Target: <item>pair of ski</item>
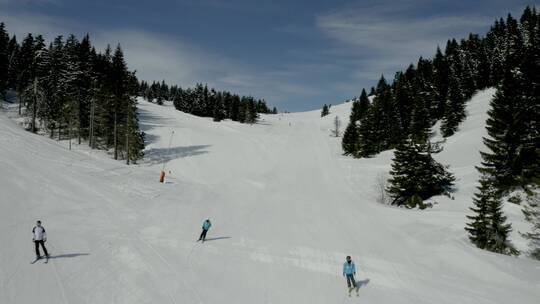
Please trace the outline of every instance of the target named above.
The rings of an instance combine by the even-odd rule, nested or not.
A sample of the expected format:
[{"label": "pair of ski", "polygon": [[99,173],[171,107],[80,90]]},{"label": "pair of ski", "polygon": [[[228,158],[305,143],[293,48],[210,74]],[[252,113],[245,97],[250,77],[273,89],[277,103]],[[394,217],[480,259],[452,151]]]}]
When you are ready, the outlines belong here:
[{"label": "pair of ski", "polygon": [[49,260],[49,256],[44,256],[46,257],[40,256],[38,257],[33,261],[29,264],[34,264],[39,260],[45,258],[45,259],[44,263],[47,264]]},{"label": "pair of ski", "polygon": [[351,297],[352,290],[354,289],[356,292],[356,296],[359,297],[359,286],[355,287],[349,287],[348,292],[348,296]]}]

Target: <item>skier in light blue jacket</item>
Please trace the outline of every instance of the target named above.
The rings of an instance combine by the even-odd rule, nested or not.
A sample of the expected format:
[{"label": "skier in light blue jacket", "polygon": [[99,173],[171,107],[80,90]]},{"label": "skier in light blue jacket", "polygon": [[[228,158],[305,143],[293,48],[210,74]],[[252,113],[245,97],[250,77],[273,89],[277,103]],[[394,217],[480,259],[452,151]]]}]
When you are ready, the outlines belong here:
[{"label": "skier in light blue jacket", "polygon": [[211,223],[209,219],[206,219],[203,223],[202,227],[202,231],[200,237],[198,241],[202,241],[203,242],[205,241],[206,235],[211,226]]},{"label": "skier in light blue jacket", "polygon": [[347,285],[349,288],[349,296],[353,288],[356,289],[356,290],[358,294],[358,289],[356,281],[354,277],[356,273],[356,269],[355,265],[352,261],[350,256],[346,256],[346,261],[343,266],[343,276],[345,276],[347,280]]}]

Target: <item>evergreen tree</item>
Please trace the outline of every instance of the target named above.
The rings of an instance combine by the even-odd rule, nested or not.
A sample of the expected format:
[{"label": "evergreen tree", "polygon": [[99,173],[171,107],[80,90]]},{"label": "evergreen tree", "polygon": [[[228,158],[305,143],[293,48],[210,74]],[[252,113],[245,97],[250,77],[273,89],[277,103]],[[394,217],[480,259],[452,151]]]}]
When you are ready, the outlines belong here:
[{"label": "evergreen tree", "polygon": [[344,155],[354,155],[358,150],[358,142],[359,138],[357,121],[350,121],[344,132],[342,142],[342,148],[344,152]]},{"label": "evergreen tree", "polygon": [[484,45],[481,48],[480,52],[481,52],[479,59],[478,66],[477,77],[476,79],[477,89],[483,89],[487,88],[492,85],[490,82],[490,64],[486,49]]},{"label": "evergreen tree", "polygon": [[437,162],[432,157],[429,145],[425,145],[416,144],[411,140],[407,140],[396,148],[392,165],[390,184],[387,191],[392,199],[392,205],[414,207],[418,205],[422,208],[425,207],[421,201],[436,195],[448,195],[455,179],[452,174],[448,172],[444,166]]},{"label": "evergreen tree", "polygon": [[348,126],[346,128],[343,135],[342,143],[342,147],[345,155],[356,155],[359,149],[359,129],[358,125],[361,119],[366,115],[369,108],[369,100],[365,90],[364,88],[358,100],[353,101],[353,103]]},{"label": "evergreen tree", "polygon": [[8,73],[7,73],[9,66],[9,36],[5,29],[4,23],[0,23],[0,99],[2,99],[5,92],[8,87]]},{"label": "evergreen tree", "polygon": [[369,107],[369,100],[366,92],[365,89],[363,89],[359,98],[359,99],[353,102],[350,118],[351,121],[360,121],[366,114]]},{"label": "evergreen tree", "polygon": [[216,103],[214,109],[213,120],[217,122],[218,122],[224,119],[225,115],[225,111],[224,104],[223,100],[224,98],[222,93],[218,93],[216,97]]},{"label": "evergreen tree", "polygon": [[[16,87],[18,95],[22,97],[24,90],[26,90],[33,76],[32,73],[32,66],[34,62],[34,38],[32,34],[28,34],[21,44],[20,52],[19,52],[17,60],[18,64],[17,82]],[[19,98],[19,115],[23,114],[22,113],[22,106],[23,102]]]},{"label": "evergreen tree", "polygon": [[88,138],[89,134],[89,121],[91,104],[92,94],[93,73],[92,68],[92,49],[89,36],[87,34],[78,45],[77,48],[77,60],[79,71],[75,80],[77,86],[78,108],[78,139],[80,145],[81,143],[81,138]]},{"label": "evergreen tree", "polygon": [[391,88],[387,83],[384,77],[380,77],[375,96],[366,116],[361,121],[359,131],[360,136],[359,145],[359,150],[358,155],[362,157],[368,157],[381,151],[395,147],[401,139],[402,133],[399,117],[392,94]]},{"label": "evergreen tree", "polygon": [[329,114],[329,107],[325,104],[324,103],[321,113],[321,117],[323,117]]},{"label": "evergreen tree", "polygon": [[126,162],[129,166],[131,162],[135,163],[144,157],[144,142],[145,132],[140,131],[137,112],[137,102],[135,96],[137,92],[137,79],[134,72],[127,71],[126,80],[127,92],[128,96],[126,100],[126,120],[124,130],[125,143],[124,148],[126,152]]},{"label": "evergreen tree", "polygon": [[360,121],[360,125],[358,128],[358,140],[356,156],[361,157],[369,157],[373,155],[382,151],[382,147],[380,139],[381,135],[381,130],[379,127],[379,115],[380,111],[378,109],[379,105],[374,103],[370,107],[365,117]]},{"label": "evergreen tree", "polygon": [[428,114],[428,118],[437,117],[439,105],[437,93],[433,81],[434,77],[433,66],[430,60],[424,59],[420,56],[417,67],[417,71],[414,84],[415,91],[415,95],[419,97],[423,102]]},{"label": "evergreen tree", "polygon": [[[409,128],[411,127],[411,116],[414,105],[415,95],[411,84],[409,78],[411,75],[417,73],[413,65],[410,65],[405,74],[401,72],[396,73],[396,76],[393,85],[393,92],[396,108],[399,115],[399,119],[404,135],[410,132]],[[422,108],[424,105],[422,103]]]},{"label": "evergreen tree", "polygon": [[474,194],[475,198],[473,200],[475,207],[469,207],[475,214],[466,216],[471,222],[467,223],[467,227],[465,229],[469,234],[469,238],[479,249],[486,249],[490,235],[489,230],[490,223],[489,214],[489,208],[496,196],[496,192],[490,183],[485,179],[480,179],[480,185],[478,188],[478,192]]},{"label": "evergreen tree", "polygon": [[41,81],[45,74],[43,62],[46,52],[44,40],[42,36],[38,35],[34,41],[30,55],[32,60],[28,67],[28,83],[19,96],[20,102],[25,104],[28,114],[29,112],[31,117],[30,126],[30,130],[35,133],[37,130],[38,111],[41,111],[41,106],[44,100],[43,89],[41,83]]},{"label": "evergreen tree", "polygon": [[475,214],[467,217],[470,221],[465,229],[469,232],[469,239],[479,248],[502,254],[514,255],[519,253],[510,243],[508,237],[511,230],[511,225],[506,223],[506,216],[504,216],[502,209],[502,204],[501,191],[495,188],[493,183],[494,182],[484,175],[480,181],[479,192],[475,194],[474,203],[476,207],[470,208]]},{"label": "evergreen tree", "polygon": [[8,55],[9,60],[8,62],[7,79],[8,83],[6,87],[17,90],[17,80],[19,65],[18,67],[18,62],[20,47],[17,41],[16,36],[13,36],[10,40],[8,46]]},{"label": "evergreen tree", "polygon": [[411,125],[409,131],[409,135],[411,139],[414,143],[421,144],[426,143],[429,139],[430,136],[431,122],[428,111],[425,106],[424,102],[422,101],[420,96],[416,96],[414,103],[414,107],[412,112]]},{"label": "evergreen tree", "polygon": [[445,106],[447,98],[448,90],[448,80],[450,76],[451,72],[450,67],[445,57],[442,53],[439,47],[437,47],[436,55],[433,60],[434,78],[433,82],[437,95],[436,94],[437,108],[436,115],[433,117],[436,119],[441,119],[445,111]]},{"label": "evergreen tree", "polygon": [[530,244],[530,256],[535,259],[540,260],[540,195],[539,191],[537,184],[535,186],[528,190],[527,196],[526,203],[524,207],[523,212],[527,220],[531,223],[533,227],[531,231],[522,235],[529,240]]},{"label": "evergreen tree", "polygon": [[64,89],[66,100],[63,111],[64,113],[64,119],[67,124],[69,133],[69,143],[71,148],[71,140],[74,134],[74,128],[76,127],[80,144],[82,131],[81,128],[81,118],[85,112],[86,106],[83,102],[81,91],[81,75],[82,73],[79,58],[79,43],[74,35],[69,35],[65,43],[63,51],[63,57],[65,68],[61,77],[61,84]]},{"label": "evergreen tree", "polygon": [[465,99],[462,92],[457,76],[452,75],[449,80],[448,98],[445,107],[445,111],[442,122],[441,127],[441,132],[444,137],[448,137],[452,135],[457,131],[459,124],[463,121],[466,116],[465,109]]},{"label": "evergreen tree", "polygon": [[64,57],[64,44],[62,36],[58,36],[50,46],[46,53],[48,58],[44,62],[44,69],[47,69],[47,74],[43,82],[43,86],[45,91],[45,104],[43,114],[43,116],[47,123],[47,127],[50,131],[50,137],[53,138],[55,129],[58,129],[58,137],[60,140],[62,124],[64,123],[64,115],[63,111],[66,101],[67,101],[63,79],[66,72],[66,67]]},{"label": "evergreen tree", "polygon": [[502,201],[500,196],[496,196],[489,202],[488,206],[489,222],[488,230],[489,234],[486,246],[487,250],[502,254],[517,255],[518,251],[511,245],[508,238],[511,231],[512,231],[511,224],[506,223],[507,218],[504,216],[502,208]]},{"label": "evergreen tree", "polygon": [[533,176],[536,170],[527,170],[538,166],[538,156],[533,149],[523,149],[530,141],[530,131],[538,132],[527,128],[532,124],[527,120],[532,118],[529,112],[526,92],[527,88],[523,87],[524,83],[520,69],[508,67],[502,83],[490,104],[491,108],[488,112],[489,117],[486,122],[486,128],[489,136],[483,140],[489,151],[481,153],[483,161],[482,166],[479,170],[494,180],[494,186],[504,191],[520,184],[526,184]]}]

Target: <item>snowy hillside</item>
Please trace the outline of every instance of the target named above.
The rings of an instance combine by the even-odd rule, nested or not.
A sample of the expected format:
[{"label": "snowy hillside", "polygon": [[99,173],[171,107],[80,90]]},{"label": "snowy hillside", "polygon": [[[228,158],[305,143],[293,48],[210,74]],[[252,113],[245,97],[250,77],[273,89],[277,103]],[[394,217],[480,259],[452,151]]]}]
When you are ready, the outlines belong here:
[{"label": "snowy hillside", "polygon": [[[385,152],[372,159],[352,159],[341,155],[340,138],[330,137],[334,115],[340,116],[343,128],[347,123],[351,102],[331,107],[329,115],[321,119],[319,111],[263,116],[259,124],[248,125],[225,121],[220,123],[175,111],[171,106],[162,106],[140,101],[141,126],[147,135],[146,159],[137,166],[127,166],[98,152],[80,148],[68,151],[64,144],[24,131],[4,114],[0,112],[0,285],[0,303],[368,303],[537,303],[540,296],[540,263],[528,259],[498,255],[477,249],[470,244],[463,229],[478,176],[474,166],[479,164],[487,109],[494,89],[478,93],[467,105],[468,117],[457,134],[447,140],[444,151],[436,156],[442,163],[448,164],[457,178],[455,200],[440,196],[434,208],[422,211],[394,208],[377,203],[376,178],[389,171],[392,153]],[[34,256],[30,231],[36,219],[41,219],[48,232],[47,245],[53,258],[47,263],[30,264]],[[359,298],[348,298],[341,268],[346,255],[351,255],[358,268],[358,279],[362,284]],[[214,222],[206,243],[196,243],[202,221],[208,217]],[[515,230],[526,228],[519,209],[508,206],[507,211]],[[163,162],[170,173],[164,185],[157,182]],[[515,231],[513,236],[518,246],[524,245]],[[172,149],[167,149],[173,130]]]}]

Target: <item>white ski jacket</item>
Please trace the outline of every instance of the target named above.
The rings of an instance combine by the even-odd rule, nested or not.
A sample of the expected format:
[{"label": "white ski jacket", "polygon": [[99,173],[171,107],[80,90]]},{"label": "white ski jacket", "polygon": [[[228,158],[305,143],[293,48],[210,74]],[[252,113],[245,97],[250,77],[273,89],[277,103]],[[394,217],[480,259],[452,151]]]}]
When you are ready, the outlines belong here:
[{"label": "white ski jacket", "polygon": [[47,237],[46,232],[43,226],[36,226],[32,229],[33,235],[33,240],[36,241],[42,241],[40,240],[46,241]]}]

